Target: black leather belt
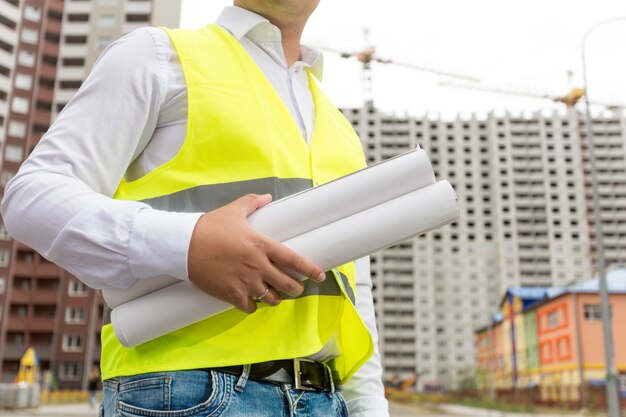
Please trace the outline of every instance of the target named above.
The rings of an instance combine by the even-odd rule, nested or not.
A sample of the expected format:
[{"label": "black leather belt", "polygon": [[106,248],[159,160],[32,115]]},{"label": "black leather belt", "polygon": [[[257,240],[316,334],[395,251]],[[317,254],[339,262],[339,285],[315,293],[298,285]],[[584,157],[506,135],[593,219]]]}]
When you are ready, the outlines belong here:
[{"label": "black leather belt", "polygon": [[[323,363],[306,359],[292,359],[290,360],[280,360],[251,364],[248,378],[252,380],[266,382],[278,385],[286,384],[291,385],[293,389],[308,391],[325,391],[330,392],[341,389],[340,381],[336,373],[330,366]],[[212,368],[209,369],[236,375],[242,375],[244,369],[244,365],[237,365]]]}]

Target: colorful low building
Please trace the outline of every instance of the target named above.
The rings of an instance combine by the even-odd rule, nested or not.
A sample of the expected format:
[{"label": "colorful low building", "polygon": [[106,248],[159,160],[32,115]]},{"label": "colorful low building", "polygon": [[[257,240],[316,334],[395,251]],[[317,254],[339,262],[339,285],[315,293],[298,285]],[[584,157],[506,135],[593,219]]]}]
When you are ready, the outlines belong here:
[{"label": "colorful low building", "polygon": [[[604,386],[606,374],[604,355],[604,340],[601,317],[598,278],[569,288],[509,288],[501,300],[499,313],[494,317],[492,325],[476,330],[478,382],[481,389],[502,392],[534,390],[542,402],[590,403],[589,393]],[[626,331],[624,327],[626,320],[626,269],[617,269],[608,273],[607,278],[612,316],[612,333],[614,342],[615,360],[621,383],[622,396],[626,401]]]}]

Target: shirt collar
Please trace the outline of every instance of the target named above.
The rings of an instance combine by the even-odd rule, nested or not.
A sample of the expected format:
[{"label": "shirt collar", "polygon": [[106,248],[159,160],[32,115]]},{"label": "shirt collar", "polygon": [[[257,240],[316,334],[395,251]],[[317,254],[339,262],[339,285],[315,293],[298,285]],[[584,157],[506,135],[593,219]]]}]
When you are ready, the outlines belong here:
[{"label": "shirt collar", "polygon": [[270,24],[270,22],[265,18],[255,13],[237,6],[226,6],[218,18],[216,23],[229,31],[237,40],[241,40],[247,33],[257,26],[264,23]]},{"label": "shirt collar", "polygon": [[[215,22],[230,32],[239,41],[245,37],[249,37],[254,43],[267,42],[280,42],[280,30],[269,22],[266,18],[246,9],[235,6],[226,6]],[[309,67],[312,74],[317,78],[321,80],[323,71],[323,57],[320,51],[301,44],[301,61]],[[263,27],[267,27],[265,31],[259,30],[255,30]],[[264,39],[258,37],[260,33],[264,34]],[[253,34],[249,33],[254,30]]]}]

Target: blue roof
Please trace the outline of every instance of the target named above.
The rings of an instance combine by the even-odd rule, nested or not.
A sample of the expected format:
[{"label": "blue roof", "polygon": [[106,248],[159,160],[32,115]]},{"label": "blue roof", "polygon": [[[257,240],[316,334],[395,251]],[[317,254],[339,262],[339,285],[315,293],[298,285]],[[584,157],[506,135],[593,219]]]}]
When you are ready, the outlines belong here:
[{"label": "blue roof", "polygon": [[555,292],[561,289],[556,288],[547,287],[509,287],[503,297],[511,296],[520,299],[522,302],[523,310],[543,300],[553,297]]},{"label": "blue roof", "polygon": [[[599,278],[594,278],[580,283],[570,287],[564,287],[560,288],[554,287],[511,287],[507,289],[502,301],[508,296],[512,296],[521,299],[524,310],[540,302],[556,297],[565,293],[597,293],[599,290]],[[612,270],[607,273],[607,284],[609,292],[614,293],[626,293],[626,268],[618,268]],[[494,318],[494,321],[499,321]]]}]

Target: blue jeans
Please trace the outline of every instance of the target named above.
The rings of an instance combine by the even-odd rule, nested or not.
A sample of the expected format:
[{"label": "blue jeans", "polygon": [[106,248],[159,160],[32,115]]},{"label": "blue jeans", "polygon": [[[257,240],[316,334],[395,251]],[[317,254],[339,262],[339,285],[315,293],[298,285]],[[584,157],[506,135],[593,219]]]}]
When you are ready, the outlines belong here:
[{"label": "blue jeans", "polygon": [[193,370],[189,371],[161,372],[105,380],[103,384],[103,398],[100,411],[101,417],[241,417],[249,416],[258,417],[347,417],[348,413],[344,399],[339,392],[315,392],[294,390],[288,385],[279,386],[270,383],[248,380],[246,374],[238,376],[216,371]]}]

